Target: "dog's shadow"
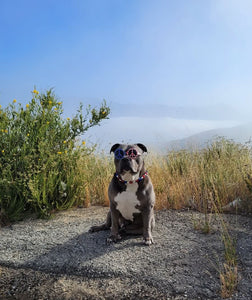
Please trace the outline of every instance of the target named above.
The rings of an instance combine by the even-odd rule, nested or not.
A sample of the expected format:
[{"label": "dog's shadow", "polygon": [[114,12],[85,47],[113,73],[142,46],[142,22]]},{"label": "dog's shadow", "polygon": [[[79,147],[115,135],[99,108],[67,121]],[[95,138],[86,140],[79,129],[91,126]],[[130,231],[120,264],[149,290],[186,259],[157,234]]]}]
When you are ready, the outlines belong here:
[{"label": "dog's shadow", "polygon": [[25,262],[17,267],[20,268],[37,270],[48,273],[71,275],[77,275],[91,276],[106,277],[107,275],[103,268],[99,268],[104,257],[106,255],[113,257],[113,252],[115,251],[119,252],[127,248],[134,247],[147,247],[142,244],[142,237],[138,235],[123,235],[121,240],[116,243],[107,243],[106,241],[110,231],[101,231],[93,233],[86,232],[75,237],[62,244],[52,247],[49,251],[45,251],[49,244],[44,243],[45,253]]}]

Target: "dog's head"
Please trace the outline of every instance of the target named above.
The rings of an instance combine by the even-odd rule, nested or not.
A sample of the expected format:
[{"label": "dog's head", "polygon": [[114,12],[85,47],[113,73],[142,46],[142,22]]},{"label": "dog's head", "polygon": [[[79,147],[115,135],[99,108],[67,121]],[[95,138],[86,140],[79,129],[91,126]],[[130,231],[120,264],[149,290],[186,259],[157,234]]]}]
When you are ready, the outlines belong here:
[{"label": "dog's head", "polygon": [[138,178],[140,174],[141,170],[143,170],[144,166],[144,161],[143,156],[144,152],[147,152],[147,147],[142,144],[138,143],[138,144],[129,145],[123,144],[117,144],[113,145],[109,153],[113,152],[115,157],[114,160],[115,165],[117,174],[119,174],[122,179],[125,180],[134,180]]}]

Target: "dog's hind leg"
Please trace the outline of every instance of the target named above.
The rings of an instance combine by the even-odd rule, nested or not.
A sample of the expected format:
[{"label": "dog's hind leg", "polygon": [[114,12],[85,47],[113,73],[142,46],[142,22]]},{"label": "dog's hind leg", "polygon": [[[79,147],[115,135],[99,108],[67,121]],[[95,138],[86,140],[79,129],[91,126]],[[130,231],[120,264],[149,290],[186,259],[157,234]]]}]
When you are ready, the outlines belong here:
[{"label": "dog's hind leg", "polygon": [[107,215],[107,218],[105,223],[101,225],[96,226],[92,226],[89,230],[89,233],[93,233],[99,231],[105,230],[109,230],[111,227],[111,214],[110,209]]}]

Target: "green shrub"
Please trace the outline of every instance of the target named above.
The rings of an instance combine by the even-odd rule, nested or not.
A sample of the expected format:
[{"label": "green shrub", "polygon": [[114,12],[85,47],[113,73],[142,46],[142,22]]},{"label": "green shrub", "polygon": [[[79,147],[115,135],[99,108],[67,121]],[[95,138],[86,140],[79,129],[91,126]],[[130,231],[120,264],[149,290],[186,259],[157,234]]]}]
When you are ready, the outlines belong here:
[{"label": "green shrub", "polygon": [[64,209],[83,202],[85,198],[82,179],[78,175],[78,162],[80,158],[89,155],[93,149],[87,148],[84,142],[78,144],[76,139],[84,133],[91,127],[99,124],[101,120],[107,118],[110,111],[105,102],[97,109],[88,106],[84,115],[82,104],[73,119],[64,119],[62,102],[58,101],[51,89],[40,95],[35,89],[32,94],[32,100],[24,107],[15,100],[5,108],[0,107],[0,136],[1,140],[0,149],[0,216],[7,216],[11,220],[20,219],[27,211],[36,213],[41,216],[49,216],[53,210]]}]

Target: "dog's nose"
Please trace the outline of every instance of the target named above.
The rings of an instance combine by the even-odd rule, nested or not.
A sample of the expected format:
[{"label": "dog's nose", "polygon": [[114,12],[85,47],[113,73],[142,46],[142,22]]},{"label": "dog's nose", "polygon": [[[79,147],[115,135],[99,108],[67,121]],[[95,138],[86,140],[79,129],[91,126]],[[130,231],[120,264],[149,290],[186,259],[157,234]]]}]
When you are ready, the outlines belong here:
[{"label": "dog's nose", "polygon": [[129,165],[125,165],[123,168],[124,171],[131,171],[132,169]]},{"label": "dog's nose", "polygon": [[122,159],[123,162],[128,163],[131,159],[127,157],[126,157]]},{"label": "dog's nose", "polygon": [[130,159],[128,158],[123,158],[122,161],[122,165],[121,165],[124,170],[127,171],[131,170],[130,163]]}]

